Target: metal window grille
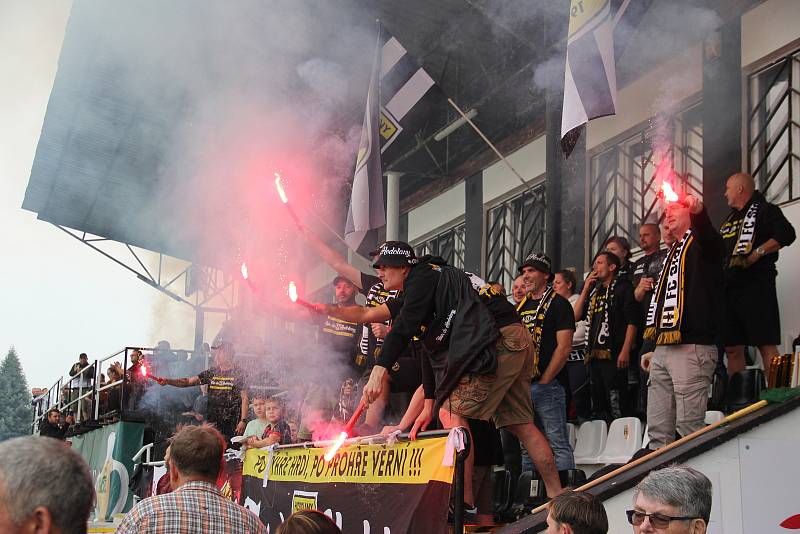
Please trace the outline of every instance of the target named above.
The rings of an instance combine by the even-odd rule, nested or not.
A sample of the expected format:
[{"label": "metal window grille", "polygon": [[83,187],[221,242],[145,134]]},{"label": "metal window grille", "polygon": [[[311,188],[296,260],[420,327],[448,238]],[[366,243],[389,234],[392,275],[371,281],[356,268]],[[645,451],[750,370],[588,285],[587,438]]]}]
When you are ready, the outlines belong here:
[{"label": "metal window grille", "polygon": [[465,239],[466,227],[465,223],[461,223],[420,243],[415,246],[415,251],[418,257],[428,254],[439,256],[446,260],[448,264],[463,270],[465,263]]},{"label": "metal window grille", "polygon": [[748,170],[756,180],[757,186],[765,195],[768,201],[778,204],[783,204],[800,198],[800,146],[797,139],[800,134],[800,51],[795,52],[749,76],[748,109]]},{"label": "metal window grille", "polygon": [[487,235],[486,280],[498,280],[505,288],[510,288],[518,273],[518,268],[528,254],[535,251],[540,252],[545,251],[545,215],[546,207],[544,182],[534,188],[508,200],[497,206],[490,209],[487,214]]},{"label": "metal window grille", "polygon": [[[678,193],[690,193],[702,198],[702,118],[700,105],[694,105],[675,115],[659,117],[645,124],[635,133],[593,154],[590,159],[589,192],[589,239],[590,255],[600,250],[607,239],[614,235],[624,236],[632,243],[638,243],[638,227],[645,222],[656,222],[661,219],[663,207],[659,194],[662,178],[655,173],[660,160],[665,157],[671,159],[677,183],[671,184]],[[664,141],[660,144],[662,155],[652,148],[656,136]]]}]

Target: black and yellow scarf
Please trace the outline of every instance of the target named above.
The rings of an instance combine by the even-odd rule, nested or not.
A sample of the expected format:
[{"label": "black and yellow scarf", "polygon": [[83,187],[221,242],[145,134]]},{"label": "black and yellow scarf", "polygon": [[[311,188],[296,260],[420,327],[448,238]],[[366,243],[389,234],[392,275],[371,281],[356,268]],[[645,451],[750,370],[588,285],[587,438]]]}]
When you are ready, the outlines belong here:
[{"label": "black and yellow scarf", "polygon": [[[753,250],[753,241],[755,233],[756,221],[761,203],[757,201],[753,201],[739,225],[737,231],[737,239],[732,251],[728,267],[748,268],[747,257]],[[720,231],[724,238],[728,235],[732,234],[731,230],[734,226],[736,222],[737,213],[735,212],[730,214]]]},{"label": "black and yellow scarf", "polygon": [[644,340],[655,340],[658,345],[680,344],[682,340],[680,330],[685,300],[685,264],[688,252],[694,242],[693,232],[690,228],[680,240],[673,244],[666,258],[648,310],[644,333]]},{"label": "black and yellow scarf", "polygon": [[[609,342],[611,338],[611,323],[609,319],[617,277],[611,283],[604,288],[596,286],[592,291],[587,314],[587,321],[590,330],[588,339],[590,350],[587,355],[586,360],[587,365],[591,359],[606,360],[611,360],[611,351]],[[593,322],[593,318],[602,313],[602,319],[596,328]]]},{"label": "black and yellow scarf", "polygon": [[[540,349],[544,320],[548,310],[556,294],[552,287],[548,286],[541,298],[534,314],[534,318],[529,328],[532,336],[534,351],[534,373],[532,378],[538,378],[541,374],[538,367],[539,359],[539,347]],[[529,292],[516,307],[518,313],[532,295]]]}]

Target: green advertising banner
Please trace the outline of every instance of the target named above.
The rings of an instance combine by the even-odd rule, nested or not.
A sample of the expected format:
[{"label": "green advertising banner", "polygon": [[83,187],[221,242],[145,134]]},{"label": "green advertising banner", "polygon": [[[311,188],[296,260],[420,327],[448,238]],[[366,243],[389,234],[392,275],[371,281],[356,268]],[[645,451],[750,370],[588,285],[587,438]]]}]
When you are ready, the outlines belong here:
[{"label": "green advertising banner", "polygon": [[95,514],[95,521],[109,521],[114,514],[127,512],[132,506],[132,495],[128,487],[133,471],[132,458],[142,446],[144,425],[140,423],[120,422],[71,438],[72,446],[89,464],[95,484],[95,488],[97,496]]}]

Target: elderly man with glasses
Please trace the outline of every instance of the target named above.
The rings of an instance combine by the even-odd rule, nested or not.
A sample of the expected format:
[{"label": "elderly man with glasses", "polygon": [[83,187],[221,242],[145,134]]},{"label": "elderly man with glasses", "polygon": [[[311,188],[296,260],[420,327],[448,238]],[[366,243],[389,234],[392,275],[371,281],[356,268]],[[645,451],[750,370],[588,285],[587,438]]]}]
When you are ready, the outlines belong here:
[{"label": "elderly man with glasses", "polygon": [[687,466],[674,465],[648,474],[637,486],[634,491],[634,508],[626,512],[635,534],[657,533],[666,534],[706,534],[708,526],[712,501],[712,486],[710,480],[700,472]]}]

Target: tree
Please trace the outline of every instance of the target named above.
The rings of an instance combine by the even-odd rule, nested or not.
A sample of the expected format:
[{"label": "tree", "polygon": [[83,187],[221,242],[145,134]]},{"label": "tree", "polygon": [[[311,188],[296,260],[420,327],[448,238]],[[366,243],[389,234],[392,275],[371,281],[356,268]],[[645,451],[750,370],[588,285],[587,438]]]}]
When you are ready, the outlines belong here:
[{"label": "tree", "polygon": [[0,366],[0,441],[10,438],[29,434],[32,414],[30,393],[28,389],[27,382],[22,369],[19,358],[13,345]]}]

